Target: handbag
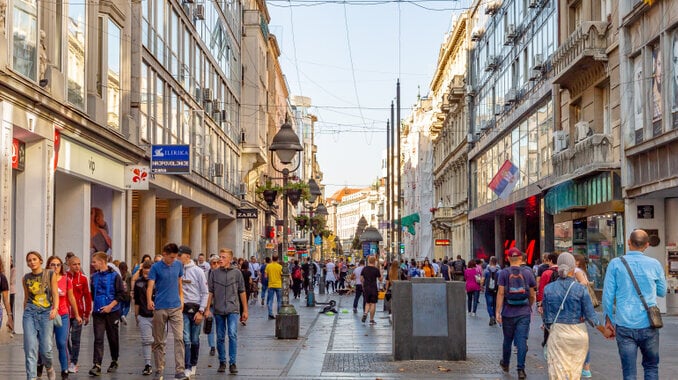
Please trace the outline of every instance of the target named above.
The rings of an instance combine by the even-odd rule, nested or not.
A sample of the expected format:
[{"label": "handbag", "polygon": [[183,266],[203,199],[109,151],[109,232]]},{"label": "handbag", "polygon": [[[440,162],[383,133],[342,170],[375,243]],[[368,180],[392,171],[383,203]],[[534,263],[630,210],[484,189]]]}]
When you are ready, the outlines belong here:
[{"label": "handbag", "polygon": [[205,318],[203,325],[203,332],[205,335],[209,335],[212,331],[213,323],[213,317],[210,315],[209,317]]},{"label": "handbag", "polygon": [[598,299],[593,287],[593,283],[589,282],[587,285],[587,289],[593,305],[595,307],[593,308],[599,307],[601,303],[600,303],[599,299]]},{"label": "handbag", "polygon": [[63,324],[61,316],[57,314],[57,316],[53,319],[53,323],[55,328],[58,328],[62,327]]},{"label": "handbag", "polygon": [[636,291],[647,313],[651,328],[663,328],[663,322],[661,317],[661,313],[659,309],[656,305],[648,306],[630,267],[624,257],[621,257],[621,260],[625,266],[634,285]]}]

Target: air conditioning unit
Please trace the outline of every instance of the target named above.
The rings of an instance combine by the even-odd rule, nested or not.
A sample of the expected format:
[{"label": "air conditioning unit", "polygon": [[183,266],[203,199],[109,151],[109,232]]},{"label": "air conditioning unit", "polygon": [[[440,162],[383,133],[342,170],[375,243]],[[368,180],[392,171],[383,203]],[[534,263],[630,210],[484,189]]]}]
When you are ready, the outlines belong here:
[{"label": "air conditioning unit", "polygon": [[515,102],[517,97],[517,91],[514,89],[510,89],[506,94],[504,100],[505,104],[511,104]]},{"label": "air conditioning unit", "polygon": [[509,24],[507,27],[505,37],[504,45],[509,45],[513,44],[514,40],[517,36],[517,33],[515,24]]},{"label": "air conditioning unit", "polygon": [[476,94],[475,93],[472,85],[467,85],[465,88],[467,94],[470,95]]},{"label": "air conditioning unit", "polygon": [[496,104],[494,108],[494,114],[497,116],[501,115],[504,111],[504,106],[499,104]]},{"label": "air conditioning unit", "polygon": [[222,116],[222,110],[221,110],[217,108],[213,111],[212,116],[213,120],[217,123],[221,123],[223,121]]},{"label": "air conditioning unit", "polygon": [[588,137],[592,132],[588,121],[582,121],[575,124],[576,136],[576,142],[578,142],[582,141]]},{"label": "air conditioning unit", "polygon": [[494,1],[490,1],[486,6],[485,10],[485,14],[493,15],[494,14],[498,11],[501,5],[501,1],[500,0],[496,0]]},{"label": "air conditioning unit", "polygon": [[479,41],[483,36],[485,32],[484,28],[480,28],[478,29],[473,31],[471,35],[471,40],[474,41]]},{"label": "air conditioning unit", "polygon": [[241,196],[242,199],[247,193],[247,187],[246,183],[242,182],[239,185],[239,194],[237,194]]},{"label": "air conditioning unit", "polygon": [[485,68],[485,71],[492,71],[497,69],[499,65],[499,57],[497,56],[490,56],[488,59],[487,64]]},{"label": "air conditioning unit", "polygon": [[209,103],[212,102],[212,98],[213,98],[212,94],[212,90],[209,88],[203,88],[202,91],[202,98],[205,103]]},{"label": "air conditioning unit", "polygon": [[214,163],[213,166],[212,176],[215,177],[223,177],[224,168],[224,164],[222,163]]},{"label": "air conditioning unit", "polygon": [[542,74],[541,70],[537,69],[533,69],[531,70],[530,71],[529,80],[532,81],[534,81],[540,78]]},{"label": "air conditioning unit", "polygon": [[553,135],[554,141],[554,153],[558,153],[563,151],[568,148],[569,139],[569,135],[568,131],[562,130],[558,131],[555,131]]},{"label": "air conditioning unit", "polygon": [[205,8],[203,4],[198,4],[195,6],[194,13],[194,19],[197,20],[204,20],[205,18]]},{"label": "air conditioning unit", "polygon": [[533,60],[534,64],[532,67],[533,70],[542,70],[543,68],[543,55],[541,54],[535,54]]},{"label": "air conditioning unit", "polygon": [[467,136],[467,143],[471,144],[471,143],[475,142],[475,138],[474,134],[470,133],[468,133]]},{"label": "air conditioning unit", "polygon": [[535,8],[539,7],[540,0],[529,0],[528,4],[528,8]]}]

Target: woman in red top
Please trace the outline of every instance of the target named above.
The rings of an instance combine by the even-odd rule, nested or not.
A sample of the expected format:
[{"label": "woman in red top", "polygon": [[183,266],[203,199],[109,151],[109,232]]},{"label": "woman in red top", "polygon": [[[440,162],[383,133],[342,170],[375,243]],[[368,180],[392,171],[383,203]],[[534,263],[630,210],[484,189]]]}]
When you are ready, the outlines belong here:
[{"label": "woman in red top", "polygon": [[59,354],[59,360],[61,367],[61,379],[68,379],[68,354],[67,345],[69,330],[70,313],[71,307],[75,316],[76,323],[81,324],[82,320],[79,314],[73,293],[73,288],[72,281],[68,277],[64,271],[64,266],[62,260],[56,256],[51,256],[47,261],[47,268],[52,269],[55,274],[58,288],[59,300],[58,316],[61,320],[61,324],[55,322],[54,333]]},{"label": "woman in red top", "polygon": [[470,260],[467,268],[464,272],[465,282],[466,282],[467,302],[467,308],[470,316],[475,316],[476,314],[480,291],[483,280],[482,271],[482,267],[479,260]]}]

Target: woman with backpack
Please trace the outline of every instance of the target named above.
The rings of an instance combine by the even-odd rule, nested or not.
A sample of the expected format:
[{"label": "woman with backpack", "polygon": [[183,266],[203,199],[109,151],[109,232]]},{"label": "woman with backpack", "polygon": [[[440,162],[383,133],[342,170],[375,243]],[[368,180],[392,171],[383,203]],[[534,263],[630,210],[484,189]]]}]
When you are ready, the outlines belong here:
[{"label": "woman with backpack", "polygon": [[464,272],[464,276],[466,284],[467,300],[467,311],[470,316],[476,316],[476,313],[479,300],[479,295],[482,288],[483,277],[482,276],[482,268],[479,260],[470,260],[468,268]]},{"label": "woman with backpack", "polygon": [[291,270],[292,278],[292,288],[295,299],[300,297],[303,280],[303,276],[301,268],[298,260],[295,260]]},{"label": "woman with backpack", "polygon": [[490,319],[489,326],[493,326],[497,323],[495,318],[496,308],[496,298],[498,287],[498,280],[500,268],[497,265],[497,261],[496,257],[491,257],[488,265],[484,272],[484,278],[485,296],[487,309]]}]

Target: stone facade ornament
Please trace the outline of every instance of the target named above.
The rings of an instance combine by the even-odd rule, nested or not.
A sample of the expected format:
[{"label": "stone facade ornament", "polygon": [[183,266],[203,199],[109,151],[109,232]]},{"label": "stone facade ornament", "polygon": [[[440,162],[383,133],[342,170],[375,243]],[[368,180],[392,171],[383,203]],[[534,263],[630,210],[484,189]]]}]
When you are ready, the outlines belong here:
[{"label": "stone facade ornament", "polygon": [[45,31],[41,29],[40,31],[39,62],[39,79],[44,79],[47,68],[49,62],[47,54],[47,46],[46,35]]},{"label": "stone facade ornament", "polygon": [[6,33],[6,20],[7,0],[0,0],[0,34],[5,35]]}]

